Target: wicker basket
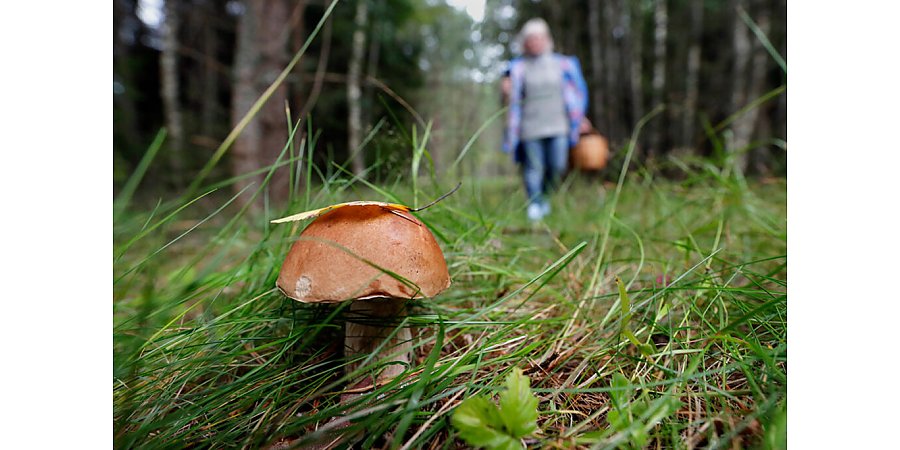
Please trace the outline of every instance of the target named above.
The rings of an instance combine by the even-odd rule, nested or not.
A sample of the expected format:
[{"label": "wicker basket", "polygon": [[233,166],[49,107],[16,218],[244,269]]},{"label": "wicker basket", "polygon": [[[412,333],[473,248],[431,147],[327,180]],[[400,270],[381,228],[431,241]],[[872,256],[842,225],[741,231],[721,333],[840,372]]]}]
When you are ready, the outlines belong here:
[{"label": "wicker basket", "polygon": [[581,135],[579,141],[571,152],[572,165],[575,169],[586,172],[603,170],[606,167],[609,155],[608,140],[593,129],[590,133]]}]

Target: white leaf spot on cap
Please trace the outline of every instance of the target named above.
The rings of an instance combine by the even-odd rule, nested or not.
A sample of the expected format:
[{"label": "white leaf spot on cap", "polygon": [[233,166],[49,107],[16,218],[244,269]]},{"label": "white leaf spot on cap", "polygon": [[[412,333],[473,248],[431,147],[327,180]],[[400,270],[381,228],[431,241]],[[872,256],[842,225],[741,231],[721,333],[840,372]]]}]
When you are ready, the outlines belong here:
[{"label": "white leaf spot on cap", "polygon": [[310,294],[311,290],[311,280],[306,276],[302,276],[298,278],[295,287],[295,295],[299,298],[305,298]]}]

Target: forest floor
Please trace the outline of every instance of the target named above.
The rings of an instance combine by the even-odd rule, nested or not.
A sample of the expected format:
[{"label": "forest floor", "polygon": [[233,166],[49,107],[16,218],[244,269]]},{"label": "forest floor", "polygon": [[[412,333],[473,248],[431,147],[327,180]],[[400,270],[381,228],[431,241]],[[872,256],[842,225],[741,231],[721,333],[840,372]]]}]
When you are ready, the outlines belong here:
[{"label": "forest floor", "polygon": [[[711,164],[698,164],[678,180],[659,179],[645,173],[631,173],[619,184],[571,175],[553,198],[553,213],[537,226],[526,221],[524,197],[517,179],[464,179],[460,191],[416,215],[433,231],[444,252],[453,284],[434,299],[411,302],[409,317],[396,327],[413,327],[415,358],[403,377],[347,403],[339,400],[354,374],[346,374],[341,349],[344,307],[302,304],[285,298],[274,284],[287,249],[306,222],[274,225],[268,221],[288,214],[349,200],[392,200],[421,205],[452,188],[456,181],[415,189],[407,182],[372,189],[359,183],[308,185],[288,210],[245,212],[214,194],[195,204],[181,200],[117,211],[114,226],[114,428],[116,448],[192,447],[284,448],[338,440],[338,446],[361,448],[458,448],[466,445],[448,420],[459,402],[480,393],[497,394],[510,370],[522,368],[539,400],[538,432],[523,443],[538,448],[611,448],[643,445],[652,448],[780,447],[786,440],[787,286],[786,181],[747,181]],[[632,393],[624,404],[611,401],[611,383],[615,374],[624,376]],[[611,425],[609,412],[630,418]]]}]

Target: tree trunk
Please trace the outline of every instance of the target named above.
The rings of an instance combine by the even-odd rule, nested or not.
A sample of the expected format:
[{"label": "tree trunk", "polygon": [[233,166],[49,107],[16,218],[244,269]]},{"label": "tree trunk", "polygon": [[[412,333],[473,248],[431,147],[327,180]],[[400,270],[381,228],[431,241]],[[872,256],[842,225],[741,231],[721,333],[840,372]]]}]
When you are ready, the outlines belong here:
[{"label": "tree trunk", "polygon": [[[666,0],[657,0],[654,10],[654,63],[652,83],[652,105],[654,108],[665,102],[664,98],[666,82],[666,48],[668,25],[668,16]],[[660,122],[661,118],[657,120],[652,127],[652,142],[648,150],[650,154],[660,155],[663,153],[661,148],[664,138],[663,136],[665,128]]]},{"label": "tree trunk", "polygon": [[115,129],[121,130],[115,135],[126,148],[118,150],[125,153],[143,145],[138,142],[139,133],[137,123],[138,114],[134,99],[136,84],[134,80],[134,75],[129,65],[130,47],[123,42],[120,34],[124,22],[129,20],[138,21],[134,8],[134,3],[125,4],[122,0],[113,1],[114,9],[114,36],[113,40],[114,62],[114,82],[121,84],[121,91],[113,96],[115,104],[119,110],[119,115],[115,116]]},{"label": "tree trunk", "polygon": [[555,47],[554,51],[558,52],[562,52],[565,45],[564,40],[564,32],[565,28],[563,24],[563,5],[561,0],[547,2],[549,9],[549,19],[547,20],[551,33],[554,38]]},{"label": "tree trunk", "polygon": [[603,20],[607,30],[605,34],[605,53],[603,63],[606,69],[607,102],[609,106],[606,110],[606,121],[608,125],[607,136],[611,142],[619,142],[624,136],[621,125],[620,117],[621,111],[616,107],[622,103],[622,97],[618,88],[620,84],[620,52],[614,36],[615,30],[620,17],[616,10],[616,5],[611,1],[605,1],[603,10]]},{"label": "tree trunk", "polygon": [[160,63],[161,96],[168,135],[169,151],[170,175],[172,181],[176,181],[183,169],[184,134],[179,97],[179,88],[178,57],[179,43],[178,36],[180,20],[179,4],[177,0],[165,0],[165,17],[162,28],[162,47]]},{"label": "tree trunk", "polygon": [[[753,35],[753,54],[751,62],[751,71],[746,102],[751,102],[763,94],[765,83],[766,74],[771,58],[759,40]],[[760,105],[747,112],[738,122],[735,126],[735,143],[741,148],[748,146],[760,124],[759,118],[764,112],[764,105]],[[766,4],[764,2],[753,17],[762,34],[768,35],[771,27],[770,22],[770,14]],[[763,172],[766,158],[764,154],[767,147],[758,147],[744,153],[750,161],[752,161],[759,172]],[[742,169],[746,169],[746,163]]]},{"label": "tree trunk", "polygon": [[[369,40],[366,61],[365,79],[375,79],[378,75],[378,66],[380,55],[380,41],[378,37],[380,32],[383,32],[384,22],[375,20],[369,27]],[[362,85],[363,95],[362,103],[363,101],[362,124],[371,124],[374,120],[371,114],[373,109],[374,99],[374,86],[367,82]],[[378,17],[377,11],[374,17]],[[377,7],[382,6],[376,3]]]},{"label": "tree trunk", "polygon": [[[258,85],[258,91],[261,95],[277,77],[291,59],[287,51],[290,36],[288,32],[290,9],[286,0],[267,0],[264,4],[260,49],[263,57],[262,62],[261,84]],[[275,163],[287,142],[289,131],[288,121],[285,111],[288,95],[288,87],[286,83],[282,83],[259,112],[262,127],[261,146],[263,150],[263,160],[261,166],[266,167]],[[285,165],[274,172],[269,187],[270,196],[277,201],[285,201],[289,195],[289,167]],[[289,153],[285,153],[283,160],[289,159]]]},{"label": "tree trunk", "polygon": [[[238,24],[238,34],[234,65],[234,82],[232,117],[232,124],[236,125],[250,109],[254,103],[275,79],[288,61],[286,46],[289,34],[284,32],[288,16],[288,9],[284,0],[250,0]],[[236,140],[232,149],[232,173],[236,176],[267,167],[275,163],[285,144],[287,136],[287,119],[284,112],[287,88],[282,84],[261,108]],[[288,168],[284,166],[275,172],[269,186],[271,197],[277,200],[284,200],[288,194]],[[239,191],[251,182],[262,183],[266,174],[262,173],[253,177],[242,179],[233,186]],[[249,191],[241,201],[248,201]]]},{"label": "tree trunk", "polygon": [[606,111],[607,106],[604,102],[604,93],[606,89],[603,70],[603,62],[602,41],[600,0],[590,0],[588,4],[588,28],[590,40],[589,47],[591,58],[591,73],[592,115],[593,125],[604,134],[609,135],[609,123],[604,114]]},{"label": "tree trunk", "polygon": [[[753,45],[751,30],[740,17],[739,11],[743,9],[743,2],[739,0],[732,0],[731,4],[734,21],[734,28],[732,45],[734,56],[732,79],[731,115],[747,105],[751,101],[760,95],[764,80],[768,56],[760,44]],[[734,159],[735,167],[742,172],[746,170],[748,162],[747,148],[753,135],[760,108],[758,107],[746,112],[732,123],[731,134],[728,144],[729,151],[734,153]],[[769,19],[767,13],[761,13],[755,19],[762,32],[767,34],[769,27]]]},{"label": "tree trunk", "polygon": [[353,155],[352,164],[353,171],[357,176],[361,176],[365,170],[365,155],[360,146],[363,130],[361,118],[361,71],[364,57],[365,45],[365,32],[368,16],[367,0],[358,0],[356,7],[354,21],[354,30],[352,38],[351,58],[349,62],[347,90],[348,114],[348,152]]},{"label": "tree trunk", "polygon": [[644,114],[643,66],[642,54],[643,50],[643,30],[644,32],[643,20],[644,16],[642,7],[640,2],[634,2],[630,5],[626,5],[625,11],[632,11],[633,17],[626,18],[623,22],[632,26],[631,32],[626,34],[631,38],[625,43],[629,48],[628,54],[630,58],[630,81],[632,120],[630,126],[634,127]]},{"label": "tree trunk", "polygon": [[[786,111],[787,107],[786,102],[787,94],[785,93],[779,96],[773,118],[773,133],[775,137],[786,141],[787,137],[787,115]],[[787,8],[786,4],[786,0],[779,0],[776,4],[773,13],[773,17],[777,18],[773,22],[771,32],[779,37],[781,41],[780,45],[778,46],[780,54],[783,58],[787,58],[787,51],[785,33],[783,26],[785,26],[784,22],[777,20],[778,17],[785,17]],[[786,74],[782,72],[780,83],[786,84]]]},{"label": "tree trunk", "polygon": [[[233,68],[233,84],[231,121],[232,125],[238,124],[254,103],[258,96],[255,81],[259,56],[256,43],[257,27],[257,9],[249,2],[242,15],[239,19],[237,29],[237,38]],[[235,141],[231,150],[231,170],[233,176],[239,176],[253,171],[258,168],[260,159],[258,143],[261,131],[258,120],[251,120]],[[257,176],[240,179],[233,186],[235,191],[240,191],[253,182],[260,182],[261,178]],[[242,201],[249,199],[249,194],[245,194]]]},{"label": "tree trunk", "polygon": [[[785,92],[779,96],[773,117],[773,132],[775,137],[786,141],[787,137],[787,107],[786,103],[787,95]],[[779,50],[781,55],[786,58],[787,56],[787,52],[786,43],[783,42]],[[782,8],[781,10],[776,12],[776,14],[782,13],[785,10]],[[786,80],[782,79],[782,83],[786,83]],[[781,76],[786,77],[786,75]]]},{"label": "tree trunk", "polygon": [[690,0],[690,42],[687,57],[687,63],[685,81],[685,93],[684,108],[682,118],[681,147],[692,149],[695,143],[695,127],[699,88],[699,76],[701,60],[702,27],[703,15],[703,0]]},{"label": "tree trunk", "polygon": [[569,12],[576,11],[582,15],[584,11],[583,0],[576,0],[574,1],[564,1],[558,2],[563,5],[565,13],[564,24],[563,28],[559,29],[560,39],[563,44],[561,48],[565,53],[574,54],[579,51],[582,44],[580,40],[584,33],[583,26],[583,22],[579,20],[573,20],[573,15]]},{"label": "tree trunk", "polygon": [[[294,2],[293,9],[291,13],[288,30],[290,33],[290,54],[300,50],[305,43],[307,36],[305,26],[305,17],[306,7],[308,2],[305,0],[301,2]],[[292,114],[298,114],[292,118],[292,123],[305,115],[299,114],[305,106],[308,100],[308,91],[304,85],[302,77],[295,77],[289,85],[289,96],[291,103],[291,110]],[[295,148],[299,148],[299,133],[294,143]]]},{"label": "tree trunk", "polygon": [[[218,38],[213,21],[202,21],[204,53],[206,57],[204,63],[201,115],[201,132],[204,137],[211,138],[216,137],[216,124],[218,120],[218,114],[219,100],[218,96],[219,84],[219,74],[216,66],[218,50]],[[215,13],[215,9],[208,3],[204,3],[204,11],[211,15]]]},{"label": "tree trunk", "polygon": [[330,51],[332,39],[333,20],[329,17],[323,27],[322,45],[320,51],[313,80],[312,88],[308,94],[299,115],[300,118],[304,118],[311,112],[318,100],[320,94],[324,85],[324,80],[330,56]]}]

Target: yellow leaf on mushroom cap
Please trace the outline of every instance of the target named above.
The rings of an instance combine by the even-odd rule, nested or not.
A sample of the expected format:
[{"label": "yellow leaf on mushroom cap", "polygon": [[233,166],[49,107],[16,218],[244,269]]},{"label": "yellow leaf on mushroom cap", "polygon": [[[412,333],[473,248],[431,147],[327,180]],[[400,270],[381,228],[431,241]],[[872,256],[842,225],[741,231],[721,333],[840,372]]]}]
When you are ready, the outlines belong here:
[{"label": "yellow leaf on mushroom cap", "polygon": [[399,204],[373,201],[356,201],[336,204],[317,209],[304,212],[271,221],[271,223],[282,223],[298,221],[317,217],[327,212],[347,206],[379,206],[387,210],[406,212],[417,212],[430,207],[457,191],[461,187],[462,183],[460,182],[450,191],[444,194],[428,204],[418,208],[412,208],[408,206]]},{"label": "yellow leaf on mushroom cap", "polygon": [[390,210],[406,212],[411,211],[410,207],[404,205],[391,203],[371,201],[355,201],[332,205],[321,208],[300,213],[271,221],[271,223],[282,223],[298,221],[317,217],[329,211],[348,206],[368,206],[372,205],[381,207]]}]

